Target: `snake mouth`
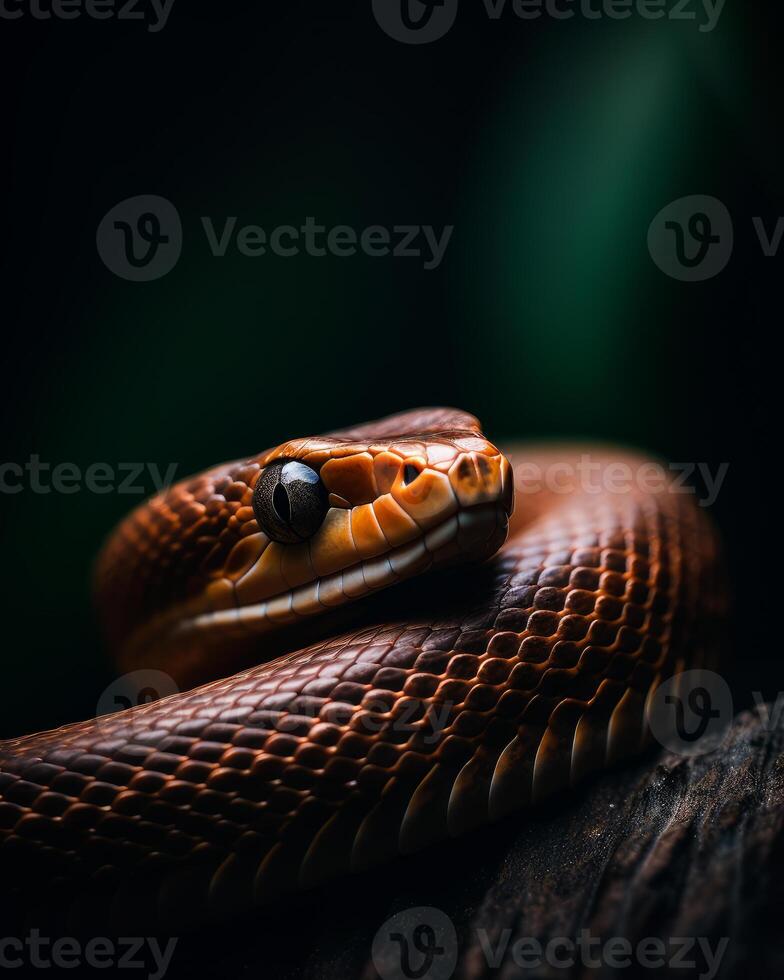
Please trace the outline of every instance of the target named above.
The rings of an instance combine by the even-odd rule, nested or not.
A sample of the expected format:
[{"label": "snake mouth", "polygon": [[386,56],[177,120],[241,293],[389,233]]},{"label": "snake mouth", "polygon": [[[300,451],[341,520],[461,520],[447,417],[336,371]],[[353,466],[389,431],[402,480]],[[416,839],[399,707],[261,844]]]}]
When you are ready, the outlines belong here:
[{"label": "snake mouth", "polygon": [[261,632],[317,615],[363,597],[427,571],[469,559],[480,560],[489,557],[503,544],[508,532],[509,515],[502,503],[476,504],[459,511],[412,542],[393,548],[380,556],[361,560],[348,567],[262,601],[198,614],[181,620],[177,627],[177,634],[196,633],[206,636],[217,632],[225,636],[241,636]]}]

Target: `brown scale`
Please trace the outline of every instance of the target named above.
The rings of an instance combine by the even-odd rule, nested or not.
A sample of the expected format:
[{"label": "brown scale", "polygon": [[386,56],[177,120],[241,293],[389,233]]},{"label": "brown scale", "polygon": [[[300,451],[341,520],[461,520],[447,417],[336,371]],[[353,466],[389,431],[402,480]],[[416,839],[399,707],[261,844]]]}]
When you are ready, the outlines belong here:
[{"label": "brown scale", "polygon": [[[313,620],[324,635],[308,645],[278,639],[274,659],[166,700],[54,731],[0,743],[0,869],[25,909],[35,916],[118,929],[181,929],[246,911],[337,875],[359,871],[447,836],[459,835],[580,782],[596,770],[643,748],[648,739],[645,706],[649,691],[679,668],[705,663],[709,628],[719,620],[724,602],[715,535],[690,498],[671,493],[586,494],[576,484],[559,493],[519,494],[508,543],[486,564],[435,573],[344,608],[356,621],[347,630],[328,617]],[[331,436],[302,440],[187,481],[132,514],[106,546],[98,570],[99,591],[115,643],[168,609],[196,598],[240,564],[253,566],[252,555],[230,558],[245,538],[259,533],[250,503],[258,470],[274,457],[295,456],[316,465],[351,510],[394,490],[400,467],[410,458],[438,473],[450,471],[483,500],[491,485],[506,511],[512,486],[487,471],[498,454],[469,415],[438,409],[412,413]],[[520,447],[511,454],[513,463],[575,461],[583,448]],[[156,634],[156,665],[187,675],[181,650],[173,660]],[[450,560],[481,558],[500,544],[500,530]],[[255,637],[259,658],[269,656],[273,633]],[[632,468],[641,461],[602,449],[604,464],[625,459]]]}]

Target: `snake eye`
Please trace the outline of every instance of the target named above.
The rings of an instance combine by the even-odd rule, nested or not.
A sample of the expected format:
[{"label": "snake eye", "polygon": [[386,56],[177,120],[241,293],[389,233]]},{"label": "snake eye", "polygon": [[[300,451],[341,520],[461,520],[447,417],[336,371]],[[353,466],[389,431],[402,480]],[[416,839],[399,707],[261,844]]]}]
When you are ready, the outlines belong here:
[{"label": "snake eye", "polygon": [[278,460],[265,467],[259,476],[254,491],[252,502],[254,512],[261,530],[272,540],[282,543],[297,543],[311,537],[321,525],[328,508],[328,498],[326,490],[317,472],[310,467],[296,460]]}]

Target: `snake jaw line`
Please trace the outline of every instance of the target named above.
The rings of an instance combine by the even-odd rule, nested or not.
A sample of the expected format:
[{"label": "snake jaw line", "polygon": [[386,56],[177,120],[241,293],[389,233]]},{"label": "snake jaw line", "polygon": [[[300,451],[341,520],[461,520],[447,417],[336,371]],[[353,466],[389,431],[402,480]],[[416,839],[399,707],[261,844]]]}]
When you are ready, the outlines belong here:
[{"label": "snake jaw line", "polygon": [[[491,550],[482,547],[494,537],[494,551],[502,544],[508,525],[508,515],[501,506],[484,504],[455,514],[414,541],[401,545],[378,557],[362,560],[346,569],[340,570],[263,601],[200,614],[178,623],[176,629],[181,634],[237,628],[253,632],[265,632],[278,626],[320,613],[354,599],[358,599],[435,567],[440,567],[473,557],[489,557]],[[500,527],[503,531],[503,538],[496,534]]]}]

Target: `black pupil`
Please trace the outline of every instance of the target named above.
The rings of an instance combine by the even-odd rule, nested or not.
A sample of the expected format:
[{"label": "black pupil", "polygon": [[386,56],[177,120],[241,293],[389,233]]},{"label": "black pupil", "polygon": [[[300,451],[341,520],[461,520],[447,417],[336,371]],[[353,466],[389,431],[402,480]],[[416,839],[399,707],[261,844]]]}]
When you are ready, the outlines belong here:
[{"label": "black pupil", "polygon": [[282,543],[296,543],[306,540],[318,530],[328,509],[328,495],[317,472],[299,460],[279,460],[266,466],[258,478],[253,497],[253,507],[260,529],[272,540]]},{"label": "black pupil", "polygon": [[281,521],[288,523],[291,518],[291,511],[288,494],[282,484],[278,483],[275,487],[273,493],[273,506]]}]

